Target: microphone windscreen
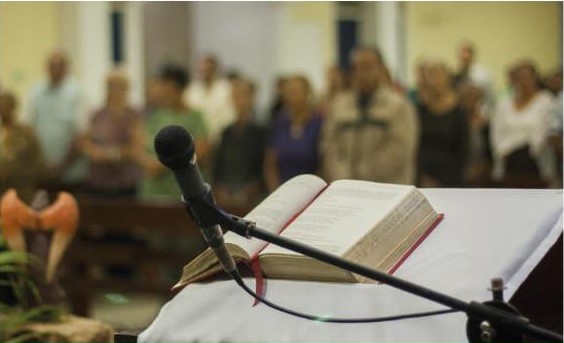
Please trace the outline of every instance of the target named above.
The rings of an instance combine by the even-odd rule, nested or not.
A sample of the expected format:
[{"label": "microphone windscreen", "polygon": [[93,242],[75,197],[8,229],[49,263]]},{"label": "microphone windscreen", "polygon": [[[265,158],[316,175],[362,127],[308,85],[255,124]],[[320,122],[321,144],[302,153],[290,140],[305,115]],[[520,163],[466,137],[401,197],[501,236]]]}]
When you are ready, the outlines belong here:
[{"label": "microphone windscreen", "polygon": [[154,139],[154,148],[161,163],[172,169],[177,169],[187,167],[195,154],[194,141],[190,133],[183,127],[176,125],[171,125],[163,128],[157,133]]}]

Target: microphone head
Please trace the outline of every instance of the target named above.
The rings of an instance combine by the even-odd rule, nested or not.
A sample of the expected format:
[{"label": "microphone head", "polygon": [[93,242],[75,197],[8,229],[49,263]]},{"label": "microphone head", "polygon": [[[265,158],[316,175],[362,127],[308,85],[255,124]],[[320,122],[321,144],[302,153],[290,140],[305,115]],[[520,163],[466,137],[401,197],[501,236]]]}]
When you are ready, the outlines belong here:
[{"label": "microphone head", "polygon": [[183,127],[176,125],[171,125],[163,128],[157,133],[154,139],[154,147],[160,162],[164,165],[171,169],[178,169],[188,167],[195,154],[194,140],[189,132]]}]

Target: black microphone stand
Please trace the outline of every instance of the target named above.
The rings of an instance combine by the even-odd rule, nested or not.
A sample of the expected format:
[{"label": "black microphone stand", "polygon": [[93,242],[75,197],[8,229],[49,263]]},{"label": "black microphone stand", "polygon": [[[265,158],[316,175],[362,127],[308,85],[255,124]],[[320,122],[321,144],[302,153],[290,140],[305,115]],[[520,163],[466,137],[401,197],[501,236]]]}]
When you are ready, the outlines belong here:
[{"label": "black microphone stand", "polygon": [[524,336],[528,335],[546,341],[563,341],[563,336],[532,324],[510,305],[503,301],[502,290],[499,280],[495,280],[492,286],[493,300],[483,303],[475,301],[467,302],[365,266],[341,258],[295,241],[281,237],[259,228],[254,223],[227,213],[203,198],[183,199],[186,208],[199,227],[204,221],[208,227],[211,221],[225,229],[247,238],[253,237],[302,254],[315,259],[388,285],[401,290],[443,305],[452,309],[465,312],[468,316],[467,329],[467,336],[470,342],[493,342],[524,341]]}]

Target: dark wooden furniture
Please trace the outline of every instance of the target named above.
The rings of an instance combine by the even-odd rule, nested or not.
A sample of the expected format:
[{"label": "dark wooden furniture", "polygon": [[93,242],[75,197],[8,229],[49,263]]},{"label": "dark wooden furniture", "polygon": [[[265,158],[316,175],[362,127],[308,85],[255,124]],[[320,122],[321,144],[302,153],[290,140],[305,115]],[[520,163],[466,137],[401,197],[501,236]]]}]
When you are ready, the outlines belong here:
[{"label": "dark wooden furniture", "polygon": [[[180,274],[183,266],[205,249],[206,245],[200,233],[181,204],[172,204],[120,199],[108,199],[77,196],[80,208],[80,226],[76,237],[67,254],[62,281],[68,294],[73,313],[84,316],[88,316],[95,291],[134,292],[142,292],[157,293],[169,298],[173,295],[170,290],[173,283],[169,280],[164,281],[158,277],[164,269]],[[246,213],[246,209],[229,209],[230,212],[240,215]],[[155,238],[164,243],[164,247],[151,244]],[[176,246],[175,250],[167,250],[167,242]],[[187,245],[178,249],[179,242],[173,244],[176,239]]]},{"label": "dark wooden furniture", "polygon": [[563,334],[563,237],[561,234],[557,241],[531,273],[511,299],[510,303],[520,310],[524,316],[530,319],[534,323],[543,327]]}]

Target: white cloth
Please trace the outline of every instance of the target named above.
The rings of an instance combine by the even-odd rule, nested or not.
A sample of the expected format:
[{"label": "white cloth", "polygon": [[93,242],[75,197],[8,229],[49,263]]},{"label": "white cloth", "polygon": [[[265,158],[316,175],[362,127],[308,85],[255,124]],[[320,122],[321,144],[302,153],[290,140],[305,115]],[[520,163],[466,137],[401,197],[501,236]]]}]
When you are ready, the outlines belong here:
[{"label": "white cloth", "polygon": [[495,107],[495,93],[492,78],[488,70],[482,66],[475,63],[469,66],[468,75],[469,80],[481,90],[483,95],[482,106],[482,112],[488,119],[491,115]]},{"label": "white cloth", "polygon": [[[491,277],[503,277],[507,282],[506,298],[510,298],[562,233],[562,190],[482,190],[424,189],[424,193],[436,210],[445,214],[444,220],[413,253],[396,272],[396,276],[468,301],[474,300],[483,301],[491,299],[488,289]],[[252,307],[253,300],[232,281],[190,284],[164,306],[154,321],[139,337],[138,342],[178,342],[201,341],[205,342],[314,341],[466,341],[465,331],[466,316],[461,313],[375,324],[333,324],[314,322],[289,316],[270,309],[263,304]],[[278,280],[267,280],[267,298],[283,306],[311,314],[344,317],[366,317],[395,315],[421,311],[443,309],[441,306],[381,284],[340,284]],[[253,288],[253,281],[246,279],[247,283]]]},{"label": "white cloth", "polygon": [[231,95],[231,87],[229,81],[222,79],[216,79],[209,88],[203,82],[199,80],[192,82],[186,91],[185,98],[190,107],[192,107],[202,112],[208,128],[208,136],[212,144],[216,145],[221,137],[223,130],[235,120],[234,112],[232,108]]},{"label": "white cloth", "polygon": [[545,90],[537,93],[527,106],[521,109],[516,109],[514,103],[514,96],[506,96],[499,104],[492,119],[491,141],[494,158],[493,178],[498,179],[503,178],[505,171],[504,158],[514,151],[527,145],[530,147],[530,154],[536,161],[542,177],[547,180],[553,180],[556,174],[553,152],[547,142],[550,130],[551,116],[554,106],[551,96]]}]

